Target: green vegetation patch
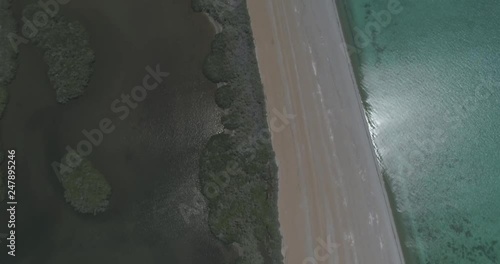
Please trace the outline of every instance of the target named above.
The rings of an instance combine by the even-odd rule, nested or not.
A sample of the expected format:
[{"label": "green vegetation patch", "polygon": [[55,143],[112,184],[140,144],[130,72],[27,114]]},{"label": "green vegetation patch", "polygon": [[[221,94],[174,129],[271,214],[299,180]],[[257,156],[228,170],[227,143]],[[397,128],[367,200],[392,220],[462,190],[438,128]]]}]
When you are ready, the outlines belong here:
[{"label": "green vegetation patch", "polygon": [[0,119],[4,111],[8,101],[8,96],[7,87],[14,78],[17,70],[17,53],[10,43],[8,35],[16,32],[16,23],[11,11],[11,0],[0,0],[0,61],[1,59],[0,68]]},{"label": "green vegetation patch", "polygon": [[[99,212],[103,212],[108,208],[109,202],[108,200],[111,194],[111,187],[104,176],[95,168],[89,160],[82,158],[78,166],[72,167],[62,165],[60,173],[60,179],[64,189],[64,194],[66,201],[70,203],[78,212],[96,214]],[[67,164],[70,159],[76,155],[75,153],[68,153],[63,160]]]},{"label": "green vegetation patch", "polygon": [[221,33],[216,35],[212,43],[212,48],[211,52],[206,58],[203,70],[206,77],[211,81],[216,83],[231,79],[237,76],[237,75],[238,61],[233,59],[236,57],[238,50],[237,46],[242,37],[236,29],[232,27],[225,28]]},{"label": "green vegetation patch", "polygon": [[10,33],[16,32],[16,25],[15,20],[10,9],[12,1],[8,0],[0,0],[0,56],[2,63],[0,63],[0,86],[5,86],[9,84],[14,77],[17,67],[17,61],[16,63],[17,54],[11,44],[8,37]]},{"label": "green vegetation patch", "polygon": [[[79,22],[73,21],[69,21],[64,17],[59,15],[55,17],[48,19],[46,25],[38,29],[38,32],[33,36],[32,41],[44,51],[44,59],[48,66],[48,76],[56,92],[56,98],[59,103],[64,103],[83,94],[85,89],[88,85],[91,76],[93,72],[93,64],[95,60],[95,56],[93,51],[90,46],[89,37],[84,27]],[[23,13],[26,18],[33,18],[35,13],[41,9],[38,5],[33,4],[26,7]]]},{"label": "green vegetation patch", "polygon": [[242,253],[236,263],[242,264],[283,263],[277,208],[277,192],[278,188],[277,169],[271,144],[269,129],[267,125],[263,89],[259,74],[248,13],[245,0],[193,0],[193,10],[207,13],[223,25],[223,31],[216,36],[212,44],[212,50],[204,63],[204,72],[207,78],[215,83],[226,83],[217,89],[215,99],[217,105],[226,110],[220,121],[225,126],[225,132],[211,137],[200,157],[200,181],[203,194],[208,199],[209,213],[209,225],[213,234],[226,243],[240,246]]},{"label": "green vegetation patch", "polygon": [[6,107],[8,102],[8,92],[5,86],[0,86],[0,118],[1,118]]},{"label": "green vegetation patch", "polygon": [[237,95],[237,89],[233,87],[231,86],[233,85],[224,85],[218,88],[217,89],[215,95],[215,101],[218,106],[223,109],[227,109],[231,106]]}]

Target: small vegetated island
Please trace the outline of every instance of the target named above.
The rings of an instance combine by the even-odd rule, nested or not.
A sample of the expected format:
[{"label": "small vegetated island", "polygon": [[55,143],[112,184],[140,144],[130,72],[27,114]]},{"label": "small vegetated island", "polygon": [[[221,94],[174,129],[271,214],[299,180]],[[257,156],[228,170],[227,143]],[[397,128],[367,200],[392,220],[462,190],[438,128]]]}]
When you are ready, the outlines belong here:
[{"label": "small vegetated island", "polygon": [[216,104],[225,111],[221,121],[226,131],[212,137],[201,154],[199,175],[202,192],[208,201],[209,213],[209,225],[213,233],[221,240],[228,244],[238,245],[241,250],[237,264],[283,263],[277,208],[277,169],[271,144],[269,130],[266,119],[264,96],[257,63],[250,22],[245,0],[192,0],[193,9],[198,12],[205,12],[222,25],[222,31],[216,35],[212,45],[212,50],[206,59],[203,70],[207,78],[218,85],[215,96]]},{"label": "small vegetated island", "polygon": [[104,212],[108,207],[109,203],[109,197],[111,193],[111,187],[102,174],[96,169],[95,169],[90,161],[84,158],[79,157],[75,152],[69,153],[63,158],[63,163],[60,169],[59,177],[64,189],[64,196],[67,202],[71,204],[77,212],[88,214],[96,214],[100,212]]},{"label": "small vegetated island", "polygon": [[[70,21],[58,14],[38,16],[37,24],[33,22],[37,15],[44,12],[38,4],[27,5],[23,11],[23,16],[29,19],[23,22],[23,36],[16,31],[16,23],[10,10],[12,0],[0,0],[0,54],[2,61],[0,65],[0,117],[7,103],[7,87],[14,77],[17,66],[16,58],[19,45],[31,42],[44,51],[44,60],[48,66],[48,77],[56,92],[56,100],[60,103],[66,103],[83,94],[93,72],[94,53],[90,47],[88,34],[82,25],[78,22]],[[68,163],[62,165],[58,175],[64,189],[64,197],[78,212],[94,214],[105,211],[108,207],[111,188],[103,175],[93,167],[90,161],[86,159],[81,159],[70,167]],[[6,188],[0,172],[0,200],[4,200]],[[70,159],[73,153],[68,153],[64,156],[63,161]],[[43,17],[48,19],[39,19]]]},{"label": "small vegetated island", "polygon": [[[26,27],[31,27],[31,39],[35,45],[44,51],[44,59],[48,66],[48,77],[56,92],[56,100],[60,103],[67,103],[72,99],[79,97],[83,94],[93,72],[93,64],[95,60],[95,55],[89,44],[89,35],[81,24],[75,21],[70,21],[61,15],[57,14],[45,23],[37,23],[42,27],[36,28],[36,24],[25,24]],[[92,164],[88,159],[78,157],[77,153],[67,153],[63,158],[59,173],[59,179],[64,189],[64,196],[67,202],[74,207],[77,212],[88,214],[96,214],[104,211],[108,208],[111,191],[111,187],[104,176]],[[23,12],[24,17],[36,19],[37,15],[41,10],[37,4],[27,5]]]},{"label": "small vegetated island", "polygon": [[[52,85],[56,91],[56,98],[59,103],[65,103],[83,94],[93,72],[93,63],[95,59],[95,55],[89,44],[89,36],[84,27],[79,23],[75,21],[69,21],[64,17],[56,14],[53,18],[46,14],[48,18],[46,21],[35,23],[31,21],[26,22],[23,26],[25,29],[29,29],[30,36],[24,36],[31,39],[36,45],[44,51],[44,59],[48,66],[48,76]],[[40,20],[36,13],[43,12],[41,8],[38,4],[31,4],[26,7],[23,12],[24,17],[34,20]]]},{"label": "small vegetated island", "polygon": [[[12,47],[8,37],[9,33],[15,32],[16,28],[16,22],[11,11],[11,6],[12,0],[0,0],[0,61],[1,59],[0,68],[0,118],[1,118],[8,102],[8,94],[7,87],[13,79],[14,79],[17,67],[17,54]],[[6,195],[6,187],[3,177],[4,172],[3,159],[4,155],[3,148],[0,147],[0,164],[2,164],[2,168],[0,170],[0,202],[3,201]]]},{"label": "small vegetated island", "polygon": [[[40,12],[44,12],[38,4],[31,4],[26,6],[23,12],[24,17],[33,19],[30,21],[25,21],[24,28],[29,28],[30,35],[26,36],[38,47],[44,51],[44,60],[48,66],[48,77],[56,92],[56,100],[60,103],[67,103],[72,99],[79,97],[83,94],[93,72],[93,66],[95,55],[89,44],[89,36],[82,24],[75,21],[70,21],[60,14],[46,14],[49,19],[33,22],[43,16]],[[95,214],[105,211],[108,207],[111,187],[104,176],[87,159],[78,157],[77,153],[67,153],[64,157],[58,176],[64,190],[64,196],[67,202],[74,207],[77,212],[88,214]],[[78,162],[74,163],[77,156]],[[69,162],[73,157],[73,163]]]}]

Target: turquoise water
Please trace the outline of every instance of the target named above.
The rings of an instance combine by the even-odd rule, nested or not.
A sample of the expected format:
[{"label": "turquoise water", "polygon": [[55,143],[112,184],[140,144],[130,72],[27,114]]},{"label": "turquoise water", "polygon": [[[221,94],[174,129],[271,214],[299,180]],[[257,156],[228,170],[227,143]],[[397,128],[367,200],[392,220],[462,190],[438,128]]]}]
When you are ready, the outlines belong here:
[{"label": "turquoise water", "polygon": [[[362,0],[358,1],[345,1],[351,30],[354,38],[351,48],[357,48],[352,55],[358,65],[359,81],[367,96],[374,141],[394,197],[394,208],[401,229],[400,236],[409,263],[453,264],[470,263],[500,263],[500,18],[500,2],[496,0],[401,0],[399,6],[397,0]],[[387,15],[378,21],[374,15],[382,11]]]}]

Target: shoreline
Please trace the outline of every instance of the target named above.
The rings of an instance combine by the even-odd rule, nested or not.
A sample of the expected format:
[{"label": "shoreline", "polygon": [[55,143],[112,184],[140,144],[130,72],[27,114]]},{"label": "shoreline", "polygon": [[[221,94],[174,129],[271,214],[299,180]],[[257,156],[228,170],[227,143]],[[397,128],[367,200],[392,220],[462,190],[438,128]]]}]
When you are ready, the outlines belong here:
[{"label": "shoreline", "polygon": [[220,121],[225,129],[211,138],[200,155],[199,177],[202,193],[208,202],[208,224],[213,235],[227,245],[231,245],[237,252],[238,263],[282,263],[281,240],[279,229],[277,202],[278,184],[275,156],[271,145],[266,117],[265,100],[259,73],[249,16],[246,1],[228,1],[193,0],[192,7],[197,12],[207,13],[212,20],[212,26],[216,27],[215,20],[222,26],[223,30],[216,34],[211,45],[211,51],[206,58],[203,67],[203,72],[207,79],[218,86],[215,92],[215,103],[223,112]]},{"label": "shoreline", "polygon": [[[377,148],[372,140],[373,148],[379,164],[379,169],[381,169],[381,176],[384,182],[387,198],[391,207],[392,214],[396,232],[400,241],[405,241],[407,237],[411,237],[412,234],[404,229],[404,220],[402,215],[398,213],[395,206],[396,200],[395,194],[391,188],[389,176],[386,173],[383,164],[383,160],[379,152],[377,154]],[[352,66],[354,76],[357,83],[369,127],[373,126],[371,118],[371,105],[367,102],[368,94],[366,90],[359,83],[363,77],[363,73],[361,69],[361,59],[360,55],[363,51],[357,52],[349,55]],[[337,3],[338,12],[345,42],[352,47],[359,49],[355,43],[354,36],[352,33],[351,28],[353,28],[354,23],[351,16],[348,4],[345,0],[335,0]],[[406,247],[401,246],[402,254],[406,264],[414,263],[418,263],[415,253],[410,250]]]},{"label": "shoreline", "polygon": [[[358,103],[363,113],[366,120],[365,124],[365,128],[367,135],[370,139],[371,146],[373,157],[376,161],[378,165],[376,165],[381,185],[383,189],[384,198],[391,214],[391,225],[393,229],[394,235],[399,247],[402,263],[405,263],[405,255],[403,254],[404,250],[401,245],[400,236],[400,230],[393,206],[394,202],[393,192],[392,192],[384,174],[380,156],[377,152],[377,150],[372,138],[370,130],[370,121],[369,105],[366,101],[367,97],[362,96],[367,96],[367,92],[360,86],[359,81],[362,76],[362,72],[360,69],[361,57],[357,54],[353,64],[351,57],[345,48],[353,81],[356,85],[356,89],[358,96]],[[345,14],[347,21],[343,21],[342,16],[343,12],[338,10],[338,5],[340,4],[345,5],[342,0],[335,0],[341,2],[335,4],[337,10],[339,27],[341,28],[343,40],[342,41],[347,44],[349,42],[345,40],[346,35],[350,37],[349,41],[354,38],[350,30],[351,24],[347,8],[346,6]],[[351,45],[355,45],[353,42]]]},{"label": "shoreline", "polygon": [[[279,216],[283,238],[285,262],[311,259],[320,260],[314,250],[317,246],[318,237],[325,241],[331,236],[336,247],[328,252],[329,263],[405,263],[390,202],[371,137],[368,122],[353,66],[346,50],[342,25],[336,3],[303,4],[300,9],[297,4],[275,1],[265,3],[249,2],[249,7],[260,69],[266,96],[267,109],[286,107],[299,117],[286,130],[272,135],[273,146],[279,163]],[[320,40],[309,44],[309,51],[305,42],[316,38]],[[319,25],[313,25],[320,17],[326,19]],[[330,60],[343,62],[336,66]],[[273,30],[266,29],[264,25],[271,25]],[[295,142],[294,149],[290,149],[291,141]],[[329,41],[325,41],[324,33],[328,34]],[[292,23],[288,20],[288,16],[293,16]],[[328,52],[321,52],[325,45]],[[325,26],[335,26],[328,30]],[[350,197],[358,198],[354,202]],[[325,75],[332,75],[331,80]]]},{"label": "shoreline", "polygon": [[215,32],[215,34],[218,34],[222,32],[223,31],[223,27],[221,23],[217,22],[209,13],[205,12],[200,12],[206,16],[213,28]]}]

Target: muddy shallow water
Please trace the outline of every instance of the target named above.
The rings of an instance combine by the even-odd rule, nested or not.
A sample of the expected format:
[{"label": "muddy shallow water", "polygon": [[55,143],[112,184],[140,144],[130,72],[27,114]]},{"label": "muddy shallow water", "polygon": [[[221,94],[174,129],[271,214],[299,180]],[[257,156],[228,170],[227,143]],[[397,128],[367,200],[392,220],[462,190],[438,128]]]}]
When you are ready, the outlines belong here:
[{"label": "muddy shallow water", "polygon": [[[215,32],[204,15],[191,12],[190,0],[157,1],[73,0],[61,8],[61,12],[72,20],[79,20],[87,29],[91,37],[91,44],[96,54],[95,71],[88,88],[83,96],[65,105],[55,103],[55,93],[46,76],[47,67],[43,61],[41,51],[29,44],[21,47],[20,62],[17,77],[9,87],[10,101],[1,123],[1,139],[5,148],[15,148],[17,152],[17,190],[18,202],[16,263],[222,263],[227,251],[209,232],[206,222],[206,210],[186,221],[179,213],[179,205],[184,204],[193,207],[193,198],[196,193],[199,152],[210,136],[220,131],[219,121],[220,113],[213,100],[215,86],[202,76],[201,66]],[[94,148],[89,158],[111,183],[113,191],[109,211],[95,217],[77,214],[64,200],[63,191],[50,165],[64,155],[66,146],[75,148],[78,142],[86,138],[81,131],[97,128],[103,118],[110,118],[117,127],[112,133],[105,135],[102,143]],[[146,99],[130,112],[130,116],[121,121],[110,109],[111,102],[141,83],[148,65],[157,66],[170,74],[158,89],[148,92]],[[17,1],[14,10],[19,18],[24,1]],[[5,205],[1,204],[0,219],[6,223]]]}]

